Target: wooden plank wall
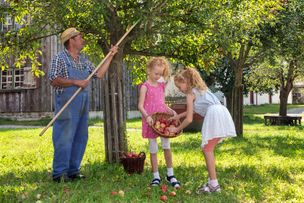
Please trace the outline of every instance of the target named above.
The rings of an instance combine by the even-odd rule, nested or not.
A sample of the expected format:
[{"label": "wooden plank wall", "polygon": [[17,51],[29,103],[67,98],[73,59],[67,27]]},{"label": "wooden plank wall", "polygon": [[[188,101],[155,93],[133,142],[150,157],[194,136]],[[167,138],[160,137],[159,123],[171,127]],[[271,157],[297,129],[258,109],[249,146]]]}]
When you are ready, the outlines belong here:
[{"label": "wooden plank wall", "polygon": [[[0,112],[11,113],[39,112],[48,112],[52,111],[51,92],[51,88],[47,80],[47,76],[37,78],[36,79],[36,89],[5,90],[0,91]],[[52,44],[56,41],[56,37],[51,37],[46,39],[42,42],[42,46],[43,54],[41,58],[42,67],[41,68],[45,73],[47,75],[47,70],[49,65],[50,59],[57,50]]]}]

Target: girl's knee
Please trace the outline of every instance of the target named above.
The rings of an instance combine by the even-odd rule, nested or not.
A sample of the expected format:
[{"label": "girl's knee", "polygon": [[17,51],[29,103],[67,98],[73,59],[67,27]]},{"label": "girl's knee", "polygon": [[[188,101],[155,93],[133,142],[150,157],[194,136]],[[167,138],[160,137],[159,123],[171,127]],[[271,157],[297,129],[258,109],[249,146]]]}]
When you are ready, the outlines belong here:
[{"label": "girl's knee", "polygon": [[158,147],[156,139],[149,139],[149,150],[151,154],[156,154],[158,151]]},{"label": "girl's knee", "polygon": [[162,148],[164,150],[170,150],[170,142],[168,138],[161,138]]},{"label": "girl's knee", "polygon": [[214,147],[206,145],[202,148],[202,152],[204,153],[208,152],[212,152],[214,149]]},{"label": "girl's knee", "polygon": [[211,140],[209,140],[207,144],[203,146],[202,150],[204,151],[202,152],[209,152],[214,151],[214,149],[218,143],[221,139],[222,138],[215,138]]}]

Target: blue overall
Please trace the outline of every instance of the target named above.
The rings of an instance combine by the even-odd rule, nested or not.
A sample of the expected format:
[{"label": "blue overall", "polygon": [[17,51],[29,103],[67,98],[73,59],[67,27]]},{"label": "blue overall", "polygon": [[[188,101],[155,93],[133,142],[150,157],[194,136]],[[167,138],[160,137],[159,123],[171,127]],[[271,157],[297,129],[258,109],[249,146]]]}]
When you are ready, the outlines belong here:
[{"label": "blue overall", "polygon": [[[88,124],[89,102],[88,91],[89,87],[87,87],[78,94],[61,114],[54,123],[53,128],[53,134],[52,136],[54,148],[53,171],[53,178],[59,177],[65,174],[69,176],[79,174],[81,162],[86,148],[88,137]],[[69,87],[65,87],[62,94],[55,94],[55,115],[72,96],[79,87],[75,86],[71,86]],[[71,64],[67,64],[67,68],[69,76],[69,79],[86,79],[89,75],[88,69],[80,70],[73,68]]]}]

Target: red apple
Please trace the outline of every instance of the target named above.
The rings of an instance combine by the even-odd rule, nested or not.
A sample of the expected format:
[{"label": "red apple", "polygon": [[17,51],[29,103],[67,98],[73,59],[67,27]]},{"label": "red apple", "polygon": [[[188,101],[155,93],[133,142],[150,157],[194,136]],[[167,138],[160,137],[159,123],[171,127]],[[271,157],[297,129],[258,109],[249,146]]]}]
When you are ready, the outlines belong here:
[{"label": "red apple", "polygon": [[170,135],[170,132],[166,129],[164,132],[164,133],[166,136]]},{"label": "red apple", "polygon": [[165,184],[161,185],[161,189],[164,194],[167,190],[167,185],[163,185]]},{"label": "red apple", "polygon": [[168,194],[171,196],[176,196],[176,192],[172,191]]},{"label": "red apple", "polygon": [[113,195],[113,196],[118,194],[118,192],[114,191],[113,192],[112,190],[111,195]]},{"label": "red apple", "polygon": [[166,202],[168,199],[166,195],[162,195],[160,198],[161,201]]},{"label": "red apple", "polygon": [[176,120],[172,120],[170,124],[176,127],[177,125],[177,124]]}]

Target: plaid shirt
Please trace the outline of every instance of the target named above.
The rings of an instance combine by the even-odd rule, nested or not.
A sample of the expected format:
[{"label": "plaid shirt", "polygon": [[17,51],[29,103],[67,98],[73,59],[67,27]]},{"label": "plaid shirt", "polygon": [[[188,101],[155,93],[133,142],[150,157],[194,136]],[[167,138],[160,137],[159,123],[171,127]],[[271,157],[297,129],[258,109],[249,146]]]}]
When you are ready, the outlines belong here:
[{"label": "plaid shirt", "polygon": [[[79,70],[83,70],[87,68],[89,69],[89,73],[92,73],[95,68],[88,58],[85,54],[80,54],[79,56],[79,60],[80,61],[76,62],[74,60],[65,47],[64,50],[57,54],[53,59],[48,73],[48,77],[50,81],[52,81],[58,77],[60,77],[68,79],[69,75],[67,67],[69,65],[71,65],[71,67]],[[62,87],[54,87],[55,93],[60,94],[64,91]]]}]

